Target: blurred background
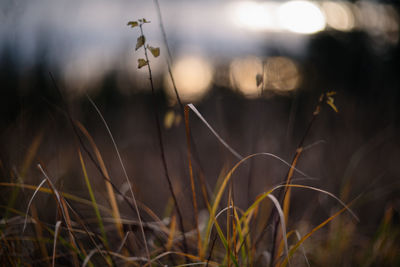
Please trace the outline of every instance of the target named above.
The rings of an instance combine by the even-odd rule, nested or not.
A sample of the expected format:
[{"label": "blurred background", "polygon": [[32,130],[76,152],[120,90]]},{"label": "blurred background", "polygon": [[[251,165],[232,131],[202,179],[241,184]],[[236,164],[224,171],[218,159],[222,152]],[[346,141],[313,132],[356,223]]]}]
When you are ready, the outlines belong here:
[{"label": "blurred background", "polygon": [[[305,140],[306,149],[297,166],[311,178],[295,177],[299,183],[315,186],[338,195],[346,202],[361,196],[354,209],[361,221],[356,228],[367,238],[372,238],[386,213],[390,212],[390,220],[398,224],[400,203],[399,165],[400,161],[399,125],[400,77],[400,48],[399,44],[400,6],[398,1],[192,1],[159,0],[167,38],[171,51],[172,71],[183,103],[193,103],[212,127],[242,156],[258,152],[270,152],[290,162],[308,126],[321,93],[334,90],[337,112],[325,104]],[[152,1],[132,1],[3,0],[0,4],[0,82],[1,86],[0,157],[3,180],[20,179],[29,184],[38,184],[42,177],[34,166],[41,161],[52,178],[64,191],[87,195],[76,153],[77,143],[65,112],[63,101],[50,76],[50,71],[62,93],[73,118],[83,123],[93,137],[117,186],[126,192],[122,171],[105,128],[85,94],[90,96],[103,114],[113,133],[139,198],[158,214],[162,214],[170,197],[161,163],[150,84],[146,68],[137,69],[137,59],[143,57],[143,50],[134,51],[140,29],[126,26],[128,21],[144,18],[152,22],[143,26],[148,44],[161,49],[160,57],[150,59],[158,102],[169,172],[183,209],[187,212],[191,211],[190,193],[184,124],[167,69],[167,54],[155,6]],[[234,178],[236,199],[239,206],[246,207],[257,195],[284,180],[288,167],[271,158],[257,157],[242,166]],[[224,148],[195,114],[191,113],[190,123],[197,156],[195,172],[203,172],[210,189],[214,188],[219,175],[231,168],[238,160]],[[337,206],[332,200],[317,193],[294,191],[293,221],[304,219],[315,224],[328,217]],[[21,176],[21,167],[30,155],[34,160],[28,172]],[[91,164],[89,171],[92,180],[102,179]],[[103,182],[96,184],[99,194],[106,194]],[[1,201],[7,201],[7,194],[2,194]]]}]

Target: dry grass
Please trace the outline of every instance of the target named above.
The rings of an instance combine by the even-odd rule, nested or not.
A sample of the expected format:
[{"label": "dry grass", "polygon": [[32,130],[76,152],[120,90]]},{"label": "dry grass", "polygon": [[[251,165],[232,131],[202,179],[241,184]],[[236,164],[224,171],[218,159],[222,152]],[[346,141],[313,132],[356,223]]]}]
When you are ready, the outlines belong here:
[{"label": "dry grass", "polygon": [[[45,135],[43,131],[36,135],[26,151],[22,166],[8,173],[0,187],[9,195],[7,203],[0,203],[1,216],[0,227],[0,265],[5,266],[122,266],[280,266],[396,266],[400,265],[400,229],[396,223],[398,212],[389,204],[373,239],[366,239],[359,233],[358,218],[351,209],[357,206],[363,195],[346,203],[334,194],[318,188],[294,182],[294,173],[305,179],[311,177],[298,168],[298,162],[303,154],[306,139],[322,109],[328,108],[337,111],[333,103],[333,92],[324,93],[320,97],[291,162],[287,162],[277,155],[265,152],[242,156],[217,132],[193,104],[184,106],[180,101],[177,87],[175,91],[185,125],[181,128],[185,135],[185,152],[187,160],[188,180],[190,184],[190,195],[184,195],[185,200],[191,203],[192,211],[185,213],[177,196],[179,184],[173,184],[168,166],[162,127],[151,74],[151,65],[147,63],[154,100],[153,107],[157,129],[157,139],[163,170],[171,199],[158,204],[167,210],[162,218],[136,196],[141,190],[129,175],[110,128],[94,102],[88,98],[104,125],[129,193],[125,194],[109,171],[110,165],[85,126],[71,115],[64,100],[64,110],[74,134],[74,155],[79,161],[79,170],[72,179],[84,181],[86,193],[67,192],[57,183],[38,156],[38,152]],[[278,185],[259,191],[257,197],[245,207],[237,205],[234,192],[241,192],[246,190],[234,188],[235,175],[241,167],[256,158],[273,159],[276,164],[287,167],[287,174]],[[237,161],[233,164],[227,160],[226,166],[221,166],[220,176],[211,194],[200,164],[191,133],[190,114],[194,114]],[[294,192],[302,190],[332,198],[335,202],[328,207],[321,207],[327,215],[322,221],[313,224],[311,218],[292,219],[293,209],[291,205]],[[34,171],[36,165],[41,174],[41,183],[28,185],[26,177]],[[345,182],[341,189],[346,198],[352,190],[350,182]],[[313,203],[302,203],[305,212]],[[146,42],[142,41],[147,62]],[[168,67],[170,68],[171,59],[168,52]],[[141,37],[144,32],[140,24]],[[153,166],[145,166],[149,171]],[[298,215],[303,211],[295,210]],[[46,206],[42,207],[44,198]]]},{"label": "dry grass", "polygon": [[[202,180],[195,181],[196,174],[193,169],[189,117],[189,108],[185,108],[185,115],[189,177],[193,215],[182,214],[183,218],[190,230],[183,233],[177,226],[177,212],[173,210],[162,220],[142,203],[137,205],[140,212],[150,215],[151,219],[144,221],[139,217],[121,213],[120,206],[128,202],[134,212],[134,200],[122,194],[113,183],[95,141],[80,122],[75,122],[75,126],[82,132],[90,145],[91,150],[85,148],[84,143],[76,142],[76,151],[81,165],[82,177],[87,187],[88,198],[60,191],[41,165],[38,165],[43,179],[39,185],[32,185],[21,182],[2,182],[0,186],[8,188],[13,196],[9,202],[1,207],[5,215],[1,221],[1,261],[3,265],[11,266],[20,265],[87,265],[91,266],[106,265],[162,266],[166,265],[181,266],[256,266],[268,264],[273,266],[300,265],[328,265],[327,257],[319,255],[337,255],[333,252],[338,249],[342,253],[350,257],[348,250],[356,240],[357,234],[357,216],[349,209],[356,201],[346,204],[333,194],[307,185],[293,184],[291,180],[295,171],[303,176],[308,176],[296,168],[296,164],[301,154],[302,146],[299,147],[292,163],[287,162],[275,155],[268,153],[253,154],[242,158],[222,176],[212,195],[208,196],[206,186]],[[267,157],[276,159],[278,164],[286,165],[289,171],[285,182],[261,194],[244,210],[235,205],[232,181],[238,168],[255,157]],[[377,263],[394,264],[398,262],[398,245],[395,241],[399,234],[399,229],[394,225],[393,218],[395,213],[392,207],[388,207],[375,238],[365,245],[350,262],[354,264],[374,265]],[[342,208],[334,212],[319,224],[313,226],[305,221],[294,223],[290,221],[289,210],[291,190],[309,190],[332,197]],[[104,177],[107,201],[103,204],[98,203],[99,192],[94,192],[84,158],[99,166],[98,170]],[[44,211],[38,212],[35,203],[38,195],[53,196],[56,207],[53,223],[41,220]],[[265,250],[264,246],[258,246],[259,234],[255,225],[276,226],[274,218],[278,218],[278,228],[272,228],[274,235],[269,235],[265,240],[269,240],[271,251]],[[35,154],[40,148],[41,135],[33,139],[21,171],[25,176],[28,172],[29,166],[35,162]],[[197,190],[201,192],[208,211],[206,221],[200,221]],[[268,198],[275,208],[271,209],[269,215],[259,216]],[[13,199],[23,202],[29,200],[26,211],[15,209],[16,203]],[[94,220],[86,215],[87,209],[76,209],[77,203],[81,207],[91,207],[95,216]],[[324,238],[317,234],[330,223],[331,227],[325,229]],[[183,244],[183,235],[187,243],[187,249]],[[222,200],[225,195],[227,200],[225,206]],[[88,156],[84,156],[81,151],[82,147]],[[342,215],[346,210],[350,216]],[[148,255],[145,248],[145,243],[148,247]],[[219,135],[218,138],[228,145]],[[141,232],[145,240],[140,239]],[[292,228],[302,226],[302,229]]]}]

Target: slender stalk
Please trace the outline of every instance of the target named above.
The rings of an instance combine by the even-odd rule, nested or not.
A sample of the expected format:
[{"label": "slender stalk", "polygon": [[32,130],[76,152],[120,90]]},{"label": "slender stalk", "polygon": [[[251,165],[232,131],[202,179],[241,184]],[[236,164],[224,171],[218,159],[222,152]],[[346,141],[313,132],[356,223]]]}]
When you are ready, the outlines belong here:
[{"label": "slender stalk", "polygon": [[[290,196],[290,189],[287,185],[290,185],[293,175],[293,171],[297,164],[300,156],[303,151],[304,142],[308,135],[317,117],[320,113],[323,101],[325,100],[325,94],[322,94],[319,99],[315,109],[312,117],[297,147],[296,152],[292,160],[291,166],[286,176],[286,185],[284,189],[279,192],[278,197],[279,203],[284,203],[285,209],[285,214],[288,213],[289,205],[289,199],[286,197]],[[270,266],[273,266],[275,260],[275,256],[279,229],[278,227],[279,219],[275,212],[271,217],[273,221],[273,235],[271,255],[271,259]]]},{"label": "slender stalk", "polygon": [[[161,158],[166,179],[167,179],[168,186],[174,202],[175,207],[177,212],[183,239],[184,252],[188,254],[188,248],[185,233],[183,221],[183,217],[180,209],[178,203],[172,184],[169,174],[165,155],[163,139],[162,140],[161,126],[158,107],[153,80],[152,72],[147,51],[146,42],[145,40],[143,45],[144,49],[145,58],[147,62],[147,67],[149,75],[149,79],[151,87],[153,97],[154,113],[156,122],[157,130],[157,134],[159,142]],[[139,24],[141,36],[144,36],[143,29],[143,24],[141,23]]]},{"label": "slender stalk", "polygon": [[[166,60],[168,71],[173,87],[182,117],[186,117],[186,111],[180,97],[178,89],[173,75],[171,65],[172,67],[172,58],[163,21],[161,9],[158,0],[153,0],[156,9],[160,28],[162,34],[163,40],[167,53]],[[208,195],[209,195],[207,184],[205,180],[204,173],[197,150],[195,142],[193,142],[193,137],[190,131],[190,137],[192,158],[196,164],[199,172],[198,179],[202,189],[202,193],[204,204],[207,208],[209,205],[209,199]]]},{"label": "slender stalk", "polygon": [[[194,178],[192,163],[191,146],[190,137],[189,116],[189,111],[187,105],[185,108],[185,118],[187,149],[187,155],[189,166],[190,181],[192,194],[192,202],[194,210],[194,218],[196,229],[197,238],[198,244],[198,253],[202,261],[203,257],[203,254],[202,243],[199,226],[199,220],[197,203],[196,196],[196,192]],[[203,194],[206,194],[204,186],[200,186],[202,187]]]},{"label": "slender stalk", "polygon": [[159,26],[161,30],[164,44],[165,44],[166,49],[167,53],[167,64],[169,75],[171,79],[175,94],[176,94],[177,100],[180,107],[182,114],[183,112],[183,105],[181,101],[180,96],[178,92],[174,77],[172,73],[171,67],[172,63],[172,58],[167,39],[166,31],[165,30],[160,6],[158,0],[154,0],[154,2],[156,9],[159,22]]}]

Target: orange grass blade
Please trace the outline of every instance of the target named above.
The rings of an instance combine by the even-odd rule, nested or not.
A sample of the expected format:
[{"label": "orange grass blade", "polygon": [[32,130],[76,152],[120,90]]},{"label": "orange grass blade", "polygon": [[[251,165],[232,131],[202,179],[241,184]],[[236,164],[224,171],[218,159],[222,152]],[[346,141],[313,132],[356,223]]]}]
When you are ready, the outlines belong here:
[{"label": "orange grass blade", "polygon": [[176,228],[176,217],[174,214],[171,219],[171,223],[169,231],[168,239],[166,247],[166,250],[171,250],[173,244]]},{"label": "orange grass blade", "polygon": [[[46,246],[45,246],[44,242],[39,242],[39,240],[44,240],[43,233],[43,229],[41,225],[42,224],[36,223],[34,224],[35,230],[36,238],[38,241],[41,253],[42,253],[44,259],[46,259],[46,261],[50,266],[49,257]],[[31,208],[32,218],[37,221],[39,220],[38,217],[37,211],[35,205],[32,205]]]},{"label": "orange grass blade", "polygon": [[93,150],[98,162],[101,169],[105,177],[108,181],[105,182],[106,188],[112,211],[112,216],[116,219],[115,222],[116,227],[119,234],[121,238],[122,241],[124,237],[123,225],[120,222],[120,214],[115,194],[111,184],[110,183],[111,180],[100,152],[92,137],[83,125],[78,121],[76,121],[76,124],[89,141],[90,144]]},{"label": "orange grass blade", "polygon": [[[289,212],[290,204],[290,199],[291,189],[290,187],[286,187],[285,190],[283,206],[283,211],[286,224],[288,221]],[[292,178],[294,173],[294,169],[296,166],[299,158],[302,152],[302,148],[299,148],[296,153],[296,155],[292,163],[287,177],[286,184],[287,185],[291,184]]]},{"label": "orange grass blade", "polygon": [[127,183],[128,183],[130,192],[132,197],[134,206],[137,214],[140,225],[140,228],[144,244],[147,257],[150,262],[150,254],[145,234],[141,217],[136,200],[136,198],[133,192],[131,183],[128,176],[125,166],[123,162],[116,143],[111,131],[107,123],[102,114],[95,103],[94,102],[88,95],[86,95],[89,101],[95,109],[103,123],[112,142],[122,169]]},{"label": "orange grass blade", "polygon": [[290,257],[292,256],[299,246],[313,234],[318,230],[325,226],[327,224],[339,215],[345,211],[346,211],[347,207],[345,207],[343,208],[331,216],[323,222],[313,229],[307,234],[298,242],[291,248],[289,253],[288,257],[286,257],[282,265],[282,267],[286,267],[287,264]]},{"label": "orange grass blade", "polygon": [[[283,204],[283,211],[285,223],[287,224],[289,220],[290,201],[291,195],[291,187],[285,187],[284,191]],[[291,184],[294,172],[294,168],[296,167],[298,160],[303,150],[303,148],[301,147],[297,149],[296,154],[292,162],[292,164],[289,171],[287,176],[286,185],[287,185]],[[280,243],[282,239],[284,240],[286,239],[286,235],[282,231],[278,230],[276,242],[277,243],[273,245],[276,245]],[[283,247],[279,246],[277,247],[279,247],[277,255],[281,255]],[[287,240],[285,244],[287,251]],[[275,258],[274,254],[272,257]]]},{"label": "orange grass blade", "polygon": [[[228,173],[225,177],[220,186],[217,193],[213,204],[209,211],[210,213],[210,218],[206,230],[206,237],[210,237],[211,227],[215,214],[221,200],[223,194],[227,185],[236,169],[242,164],[249,159],[258,156],[267,156],[276,159],[287,166],[291,167],[291,164],[287,162],[281,158],[271,153],[260,153],[252,154],[244,158],[237,163]],[[254,209],[263,198],[256,200],[253,205],[247,210]],[[203,249],[206,250],[209,242],[208,238],[205,238],[203,242]],[[303,175],[308,177],[306,174],[294,167],[293,169]],[[249,213],[243,215],[245,218]]]},{"label": "orange grass blade", "polygon": [[[199,226],[198,210],[196,196],[196,192],[193,171],[192,162],[191,157],[192,159],[191,150],[190,137],[189,116],[189,111],[188,106],[185,106],[184,112],[185,118],[186,139],[187,143],[187,155],[189,167],[190,181],[191,188],[192,194],[192,202],[194,210],[194,217],[197,237],[198,254],[202,260],[204,256],[204,253],[202,247],[202,243]],[[204,186],[203,184],[202,187]]]}]

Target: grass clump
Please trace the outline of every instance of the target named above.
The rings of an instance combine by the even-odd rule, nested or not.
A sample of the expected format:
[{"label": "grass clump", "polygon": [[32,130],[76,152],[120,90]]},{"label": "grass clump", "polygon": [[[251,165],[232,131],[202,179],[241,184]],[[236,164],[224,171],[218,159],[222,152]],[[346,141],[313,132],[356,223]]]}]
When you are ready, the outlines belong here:
[{"label": "grass clump", "polygon": [[[346,202],[326,190],[295,182],[295,173],[304,178],[312,178],[298,167],[298,163],[307,147],[305,143],[322,110],[326,108],[339,112],[334,103],[335,92],[327,92],[320,95],[309,122],[290,162],[272,153],[262,152],[243,156],[230,146],[193,104],[184,105],[180,100],[178,88],[174,85],[177,99],[184,122],[186,168],[190,187],[183,196],[191,205],[191,212],[185,212],[179,199],[177,187],[173,182],[168,160],[160,117],[160,108],[157,100],[148,50],[155,59],[160,56],[160,48],[151,46],[147,43],[143,28],[149,22],[145,18],[129,22],[127,26],[140,28],[135,50],[143,49],[144,57],[138,60],[138,68],[147,68],[153,100],[152,105],[156,127],[159,156],[153,160],[162,163],[164,181],[168,187],[171,205],[160,203],[167,211],[162,218],[137,197],[140,190],[130,177],[111,130],[99,109],[90,97],[87,98],[103,123],[111,143],[129,193],[125,194],[107,168],[108,163],[91,135],[82,123],[74,120],[53,77],[54,84],[64,104],[63,110],[72,128],[75,140],[74,147],[80,170],[73,179],[83,180],[87,190],[81,195],[64,191],[61,184],[57,184],[37,155],[45,135],[43,131],[33,139],[21,168],[10,173],[8,180],[0,183],[0,187],[9,193],[9,201],[0,207],[3,214],[0,223],[0,261],[2,266],[62,266],[214,266],[306,266],[351,265],[373,266],[377,264],[391,265],[400,264],[398,239],[400,233],[396,223],[396,212],[394,206],[388,206],[373,240],[362,247],[352,260],[334,258],[339,253],[350,258],[349,251],[356,241],[358,217],[351,209],[357,205],[359,198]],[[241,168],[253,159],[270,159],[288,169],[280,184],[259,191],[257,196],[246,206],[238,205],[235,192],[243,190],[235,188],[235,176]],[[190,123],[190,114],[195,115],[233,157],[237,161],[222,171],[212,193],[203,172],[199,161]],[[293,191],[307,191],[331,198],[337,203],[322,220],[315,224],[305,219],[298,222],[292,216]],[[42,181],[36,185],[26,183],[25,178],[36,164]],[[44,197],[47,202],[46,210],[40,209]],[[101,180],[93,180],[91,173],[96,173]],[[171,61],[167,44],[168,54],[167,64],[169,69]],[[341,190],[350,192],[350,184]],[[106,194],[99,190],[104,183]]]}]

